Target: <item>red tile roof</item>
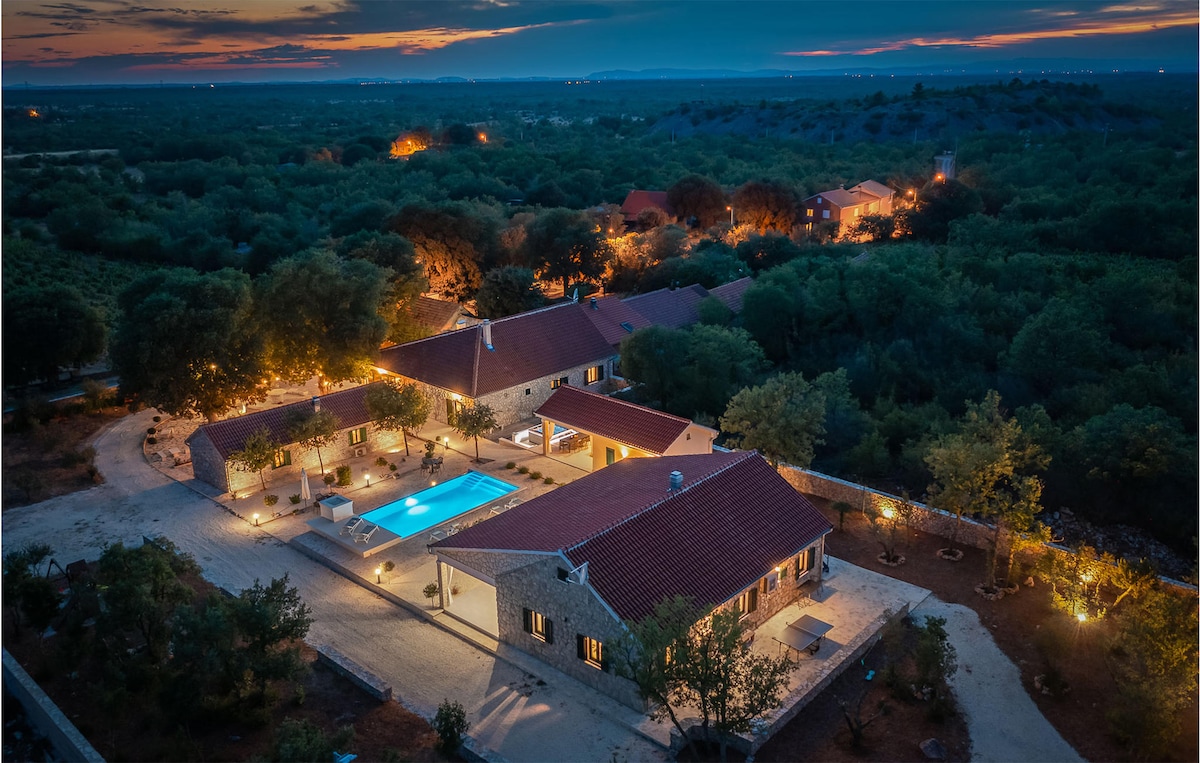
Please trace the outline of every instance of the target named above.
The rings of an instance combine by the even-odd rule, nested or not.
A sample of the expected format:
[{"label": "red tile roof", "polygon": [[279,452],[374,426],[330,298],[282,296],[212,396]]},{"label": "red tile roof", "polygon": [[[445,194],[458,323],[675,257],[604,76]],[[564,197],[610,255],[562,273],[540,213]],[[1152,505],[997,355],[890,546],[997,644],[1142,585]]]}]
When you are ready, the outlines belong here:
[{"label": "red tile roof", "polygon": [[611,346],[617,347],[623,339],[631,334],[633,330],[650,326],[652,322],[614,294],[597,298],[594,304],[590,299],[584,303],[584,313]]},{"label": "red tile roof", "polygon": [[866,193],[881,198],[886,198],[895,195],[895,191],[891,188],[874,180],[867,180],[854,186],[849,190],[852,192],[859,192]]},{"label": "red tile roof", "polygon": [[505,389],[571,368],[590,363],[600,364],[615,354],[613,348],[585,315],[583,305],[566,303],[501,319],[491,322],[492,350],[485,347],[482,324],[383,349],[378,366],[386,370],[473,398]]},{"label": "red tile roof", "polygon": [[624,299],[625,303],[647,319],[651,324],[673,328],[678,328],[696,323],[699,319],[697,304],[708,295],[708,291],[696,283],[690,286],[674,289],[662,289]]},{"label": "red tile roof", "polygon": [[754,283],[750,275],[742,278],[726,284],[721,285],[709,290],[709,294],[721,300],[735,314],[742,312],[744,292]]},{"label": "red tile roof", "polygon": [[424,296],[418,296],[408,311],[414,321],[428,327],[435,332],[439,332],[452,328],[462,309],[458,303],[446,301]]},{"label": "red tile roof", "polygon": [[805,203],[814,200],[821,197],[832,205],[841,208],[851,207],[865,202],[866,200],[851,192],[841,188],[826,191],[804,199]]},{"label": "red tile roof", "polygon": [[[221,455],[226,459],[234,452],[242,449],[248,437],[264,428],[269,430],[273,439],[285,445],[292,442],[287,430],[288,417],[294,412],[312,410],[312,401],[305,401],[258,411],[212,423],[202,424],[186,441],[190,444],[194,438],[205,436],[211,441]],[[364,425],[372,421],[364,403],[369,384],[331,393],[319,397],[321,409],[332,412],[338,421],[340,430]]]},{"label": "red tile roof", "polygon": [[628,194],[621,207],[621,212],[628,218],[635,218],[644,210],[650,207],[656,207],[666,212],[669,216],[674,217],[675,213],[667,199],[667,193],[663,191],[632,190]]},{"label": "red tile roof", "polygon": [[568,427],[605,437],[654,454],[662,454],[693,424],[690,420],[573,387],[565,386],[555,391],[543,405],[533,413],[543,416]]},{"label": "red tile roof", "polygon": [[[534,499],[503,514],[432,545],[436,549],[524,550],[563,553],[574,567],[588,562],[588,582],[623,621],[644,618],[663,599],[677,594],[694,598],[698,604],[719,604],[729,600],[764,574],[832,529],[821,513],[754,451],[625,460]],[[669,491],[668,478],[673,469],[683,472],[683,489]]]}]

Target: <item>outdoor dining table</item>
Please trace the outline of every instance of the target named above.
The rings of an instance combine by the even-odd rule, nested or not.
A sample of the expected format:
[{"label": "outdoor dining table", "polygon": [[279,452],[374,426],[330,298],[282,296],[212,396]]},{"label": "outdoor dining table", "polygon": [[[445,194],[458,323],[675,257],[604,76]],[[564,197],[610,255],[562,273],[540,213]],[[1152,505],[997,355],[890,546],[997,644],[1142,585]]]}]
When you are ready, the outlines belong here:
[{"label": "outdoor dining table", "polygon": [[811,656],[817,652],[826,633],[831,630],[833,626],[809,615],[802,615],[799,620],[787,624],[782,633],[773,638],[783,646],[798,651],[807,651]]}]

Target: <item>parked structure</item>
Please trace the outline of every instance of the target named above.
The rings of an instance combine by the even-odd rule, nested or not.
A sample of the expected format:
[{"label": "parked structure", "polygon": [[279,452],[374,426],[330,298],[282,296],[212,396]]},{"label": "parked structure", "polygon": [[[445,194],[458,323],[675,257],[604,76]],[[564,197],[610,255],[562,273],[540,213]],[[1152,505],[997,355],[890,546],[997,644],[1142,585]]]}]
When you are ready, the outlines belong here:
[{"label": "parked structure", "polygon": [[889,215],[893,213],[895,191],[887,186],[872,180],[867,180],[847,190],[844,186],[803,199],[803,219],[805,230],[811,230],[814,224],[829,222],[850,225],[854,224],[859,217],[867,215]]},{"label": "parked structure", "polygon": [[[632,683],[613,674],[605,648],[624,632],[624,622],[645,619],[659,602],[680,594],[698,603],[738,609],[751,630],[796,600],[821,579],[825,535],[833,528],[807,499],[797,492],[756,452],[720,453],[628,459],[563,486],[429,546],[435,552],[443,607],[451,614],[469,620],[494,591],[496,636],[632,707],[642,709]],[[448,591],[461,584],[470,607],[459,607]]]}]

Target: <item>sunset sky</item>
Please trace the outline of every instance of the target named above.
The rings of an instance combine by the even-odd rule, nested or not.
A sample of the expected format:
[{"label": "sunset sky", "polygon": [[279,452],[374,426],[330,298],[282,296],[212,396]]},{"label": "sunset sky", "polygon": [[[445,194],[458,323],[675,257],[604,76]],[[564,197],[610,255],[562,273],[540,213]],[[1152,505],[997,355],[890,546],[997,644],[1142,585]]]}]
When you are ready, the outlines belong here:
[{"label": "sunset sky", "polygon": [[4,85],[323,80],[350,78],[421,78],[582,77],[594,72],[617,69],[846,70],[920,66],[932,71],[1024,59],[1069,59],[1098,70],[1131,68],[1197,71],[1198,6],[1195,0],[1129,2],[991,2],[984,0],[835,2],[692,0],[622,0],[523,2],[519,0],[183,0],[68,0],[61,2],[5,0],[0,9]]}]

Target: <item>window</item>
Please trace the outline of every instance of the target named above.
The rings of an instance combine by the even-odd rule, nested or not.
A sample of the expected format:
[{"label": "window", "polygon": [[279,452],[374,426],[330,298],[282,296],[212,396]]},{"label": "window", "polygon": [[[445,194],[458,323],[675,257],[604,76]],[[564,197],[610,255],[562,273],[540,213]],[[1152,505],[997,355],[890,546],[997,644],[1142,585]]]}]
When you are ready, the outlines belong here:
[{"label": "window", "polygon": [[559,581],[568,582],[569,580],[569,571],[562,568],[557,568],[557,578]]},{"label": "window", "polygon": [[826,210],[822,210],[822,218],[827,219],[829,219],[830,215],[830,212],[827,208]]},{"label": "window", "polygon": [[856,207],[854,211],[854,216],[858,218],[861,214],[861,208]]},{"label": "window", "polygon": [[758,605],[758,590],[756,586],[743,592],[738,598],[736,603],[739,613],[743,617],[755,611]]},{"label": "window", "polygon": [[603,365],[598,365],[587,369],[585,379],[585,384],[591,384],[604,379],[604,369]]},{"label": "window", "polygon": [[796,578],[799,579],[812,569],[815,564],[815,556],[816,548],[812,547],[800,553],[797,559],[797,563]]},{"label": "window", "polygon": [[352,446],[361,444],[365,441],[367,433],[367,427],[362,427],[357,429],[352,430],[348,433],[349,443]]},{"label": "window", "polygon": [[525,395],[527,395],[527,396],[531,394],[531,390],[530,388],[526,388],[525,391]]},{"label": "window", "polygon": [[615,461],[615,450],[612,448],[606,448],[605,457],[605,461],[606,465],[612,465]]},{"label": "window", "polygon": [[811,208],[807,208],[806,211],[806,216],[810,218],[814,216],[814,210]]},{"label": "window", "polygon": [[552,379],[550,385],[552,389],[557,389],[562,386],[569,386],[569,377],[565,376],[557,379]]},{"label": "window", "polygon": [[819,205],[824,203],[822,197],[818,196],[815,202]]},{"label": "window", "polygon": [[528,609],[523,609],[523,626],[524,630],[535,638],[548,644],[553,644],[553,622],[542,613]]},{"label": "window", "polygon": [[780,579],[780,573],[776,572],[771,572],[766,577],[766,588],[767,592],[772,592],[778,588]]},{"label": "window", "polygon": [[275,452],[273,462],[273,468],[280,468],[291,464],[292,463],[290,451],[281,449]]},{"label": "window", "polygon": [[602,642],[594,638],[577,634],[577,643],[578,657],[583,660],[589,665],[598,669],[605,670],[607,666],[604,659]]}]

